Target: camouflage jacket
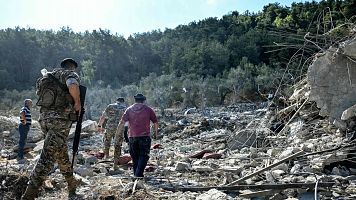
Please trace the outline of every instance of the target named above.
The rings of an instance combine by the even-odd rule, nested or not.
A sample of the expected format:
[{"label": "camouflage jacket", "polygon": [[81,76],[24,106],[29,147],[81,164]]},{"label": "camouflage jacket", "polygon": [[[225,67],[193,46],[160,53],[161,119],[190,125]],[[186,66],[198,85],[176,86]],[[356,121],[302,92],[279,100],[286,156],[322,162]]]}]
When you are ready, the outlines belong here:
[{"label": "camouflage jacket", "polygon": [[127,107],[127,105],[123,103],[114,103],[108,105],[103,113],[103,116],[107,119],[106,126],[105,128],[110,129],[116,129],[121,118],[123,114]]},{"label": "camouflage jacket", "polygon": [[[68,104],[68,107],[63,109],[64,108],[54,110],[44,109],[41,108],[40,111],[40,115],[39,120],[48,119],[69,119],[69,113],[71,113],[75,112],[72,104]],[[75,72],[70,70],[68,70],[61,68],[56,68],[51,72],[54,76],[56,78],[64,85],[66,85],[66,81],[71,78],[73,78],[77,80],[78,84],[80,83],[80,79],[79,75]]]}]

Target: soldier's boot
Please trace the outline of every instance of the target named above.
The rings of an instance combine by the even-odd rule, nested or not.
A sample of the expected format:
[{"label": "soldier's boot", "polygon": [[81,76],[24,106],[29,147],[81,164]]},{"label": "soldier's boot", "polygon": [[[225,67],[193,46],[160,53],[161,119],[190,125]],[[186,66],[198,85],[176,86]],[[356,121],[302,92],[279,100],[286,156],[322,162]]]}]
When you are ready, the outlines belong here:
[{"label": "soldier's boot", "polygon": [[27,185],[29,186],[27,187],[25,193],[22,195],[21,200],[33,200],[38,197],[39,189],[31,185]]},{"label": "soldier's boot", "polygon": [[76,190],[79,185],[80,185],[81,181],[81,179],[78,179],[73,176],[69,178],[65,178],[67,179],[68,187],[68,196],[71,197],[76,195]]}]

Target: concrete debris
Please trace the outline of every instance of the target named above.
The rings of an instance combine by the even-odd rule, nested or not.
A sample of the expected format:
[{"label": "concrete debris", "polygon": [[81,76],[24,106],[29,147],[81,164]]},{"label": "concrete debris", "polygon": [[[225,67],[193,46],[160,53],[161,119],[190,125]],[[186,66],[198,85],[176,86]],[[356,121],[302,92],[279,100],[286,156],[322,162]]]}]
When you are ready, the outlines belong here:
[{"label": "concrete debris", "polygon": [[200,195],[195,199],[198,200],[225,200],[232,199],[234,198],[230,197],[226,194],[225,193],[215,189],[212,189]]},{"label": "concrete debris", "polygon": [[[150,159],[145,171],[145,178],[138,181],[132,177],[132,160],[128,153],[128,145],[123,143],[122,154],[118,162],[120,169],[113,171],[113,157],[103,159],[102,146],[102,134],[96,134],[97,122],[88,120],[83,125],[83,131],[74,170],[87,183],[78,187],[78,194],[84,199],[241,199],[245,198],[266,199],[309,199],[313,197],[316,181],[319,185],[317,194],[320,199],[353,199],[356,195],[356,170],[354,166],[356,150],[353,143],[356,136],[355,128],[356,102],[356,65],[350,58],[355,58],[356,43],[354,39],[329,49],[318,56],[308,70],[308,78],[302,80],[294,85],[294,93],[289,97],[277,98],[271,102],[237,104],[226,107],[208,107],[208,113],[200,109],[169,109],[172,118],[168,120],[160,119],[159,140],[153,140],[150,155]],[[17,129],[18,118],[10,116],[0,116],[0,184],[0,199],[7,197],[17,200],[24,191],[30,173],[43,147],[43,136],[38,125],[34,126],[30,136],[33,146],[26,151],[25,162],[16,161],[13,147],[18,144]],[[66,183],[57,166],[52,171],[39,199],[57,199],[66,198]],[[67,143],[71,150],[72,140],[70,136]],[[112,156],[114,150],[112,146],[109,152]],[[320,189],[323,185],[329,189]],[[311,189],[306,191],[305,186]],[[180,192],[174,189],[181,188]]]}]

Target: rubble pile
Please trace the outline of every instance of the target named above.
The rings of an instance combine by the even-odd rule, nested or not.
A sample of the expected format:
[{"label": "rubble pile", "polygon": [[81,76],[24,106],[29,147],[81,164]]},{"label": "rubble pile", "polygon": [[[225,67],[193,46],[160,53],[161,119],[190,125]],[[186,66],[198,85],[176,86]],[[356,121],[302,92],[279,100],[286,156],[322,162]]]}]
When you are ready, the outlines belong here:
[{"label": "rubble pile", "polygon": [[[79,150],[74,169],[77,176],[83,180],[78,190],[78,199],[222,199],[315,199],[356,199],[356,168],[354,164],[354,154],[356,150],[354,141],[355,109],[356,97],[353,93],[356,71],[355,38],[316,57],[313,65],[309,68],[308,77],[294,86],[294,93],[280,105],[277,97],[271,102],[260,104],[239,104],[227,107],[213,107],[202,110],[198,109],[171,110],[172,114],[169,118],[160,117],[159,139],[152,142],[150,159],[145,171],[145,178],[141,180],[132,179],[132,162],[128,153],[127,143],[122,145],[123,154],[119,162],[119,170],[113,170],[113,159],[103,159],[102,146],[102,135],[96,132],[97,124],[93,121],[86,121],[83,130]],[[16,124],[10,124],[6,117],[0,117],[0,124],[8,124],[1,130],[0,191],[4,199],[18,198],[22,192],[28,176],[37,160],[43,143],[40,130],[34,130],[36,145],[28,150],[25,163],[18,163],[12,156],[16,142]],[[66,184],[56,165],[43,186],[39,199],[51,199],[66,198]],[[73,140],[68,139],[69,149]],[[109,154],[113,155],[113,147]]]}]

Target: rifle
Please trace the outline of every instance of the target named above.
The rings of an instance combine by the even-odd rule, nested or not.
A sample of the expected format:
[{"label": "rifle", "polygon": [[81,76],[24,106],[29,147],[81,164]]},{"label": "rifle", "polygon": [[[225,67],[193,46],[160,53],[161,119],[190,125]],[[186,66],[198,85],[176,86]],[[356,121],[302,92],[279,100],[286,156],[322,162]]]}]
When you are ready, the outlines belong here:
[{"label": "rifle", "polygon": [[83,116],[85,112],[84,105],[86,92],[87,88],[84,86],[80,85],[79,88],[80,92],[80,96],[81,110],[79,114],[79,115],[76,126],[75,131],[73,143],[73,155],[72,159],[71,168],[73,168],[75,156],[77,154],[79,146],[80,136],[82,125]]}]

